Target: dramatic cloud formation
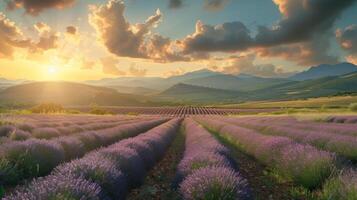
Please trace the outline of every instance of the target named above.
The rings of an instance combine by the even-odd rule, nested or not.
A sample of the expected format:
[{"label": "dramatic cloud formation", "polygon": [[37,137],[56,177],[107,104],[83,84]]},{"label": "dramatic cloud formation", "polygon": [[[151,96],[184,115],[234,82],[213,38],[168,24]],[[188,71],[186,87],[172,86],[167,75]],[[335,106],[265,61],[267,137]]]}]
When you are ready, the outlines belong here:
[{"label": "dramatic cloud formation", "polygon": [[24,8],[26,13],[35,16],[37,15],[44,10],[47,9],[53,8],[54,9],[62,9],[70,6],[73,5],[76,0],[9,0],[7,4],[9,10],[12,10],[20,8]]},{"label": "dramatic cloud formation", "polygon": [[230,0],[205,0],[204,7],[208,10],[213,11],[217,11],[222,10],[229,1]]},{"label": "dramatic cloud formation", "polygon": [[124,71],[122,71],[117,68],[118,64],[118,60],[112,57],[106,57],[101,59],[102,69],[103,73],[118,76],[122,76],[126,75],[126,72]]},{"label": "dramatic cloud formation", "polygon": [[226,64],[222,67],[222,71],[225,73],[238,75],[239,74],[251,74],[262,77],[269,77],[286,76],[290,75],[290,73],[286,73],[281,69],[271,64],[255,64],[254,62],[256,57],[253,53],[245,56],[233,56],[228,59]]},{"label": "dramatic cloud formation", "polygon": [[357,64],[357,25],[352,25],[347,27],[343,30],[339,29],[336,31],[336,36],[340,45],[348,54],[346,58],[349,62],[351,62],[355,64]]},{"label": "dramatic cloud formation", "polygon": [[184,53],[191,54],[194,52],[231,52],[244,51],[248,49],[258,49],[260,56],[276,56],[295,61],[300,64],[305,65],[320,63],[322,62],[331,63],[338,62],[337,58],[328,54],[329,46],[330,48],[329,39],[332,35],[332,28],[337,18],[339,17],[343,10],[350,6],[355,0],[347,0],[343,1],[337,0],[307,0],[273,0],[278,7],[283,16],[281,20],[279,20],[275,26],[271,27],[259,26],[257,32],[256,36],[252,36],[246,26],[242,23],[237,21],[214,26],[203,24],[200,20],[196,24],[196,31],[192,34],[180,41]]},{"label": "dramatic cloud formation", "polygon": [[330,36],[325,34],[321,33],[321,35],[314,38],[310,41],[293,44],[281,45],[271,47],[259,48],[256,49],[257,54],[262,57],[278,57],[282,58],[286,60],[293,61],[302,66],[308,66],[315,65],[323,63],[328,63],[333,64],[338,62],[338,57],[329,54],[330,44]]},{"label": "dramatic cloud formation", "polygon": [[249,31],[243,23],[239,22],[223,23],[225,24],[215,26],[205,25],[199,20],[196,24],[196,30],[193,34],[188,36],[182,41],[183,47],[185,53],[189,53],[197,51],[206,52],[219,51],[232,52],[240,50],[245,50],[253,45],[253,41],[249,35]]},{"label": "dramatic cloud formation", "polygon": [[21,41],[19,41],[23,36],[23,34],[20,29],[20,28],[17,27],[15,23],[9,20],[4,14],[0,12],[0,58],[5,57],[12,57],[14,50],[15,47],[20,45]]},{"label": "dramatic cloud formation", "polygon": [[177,9],[182,7],[183,5],[183,4],[182,0],[169,0],[169,8],[173,9]]},{"label": "dramatic cloud formation", "polygon": [[39,53],[51,49],[56,48],[58,44],[59,33],[52,31],[50,27],[46,24],[41,22],[35,24],[34,28],[38,33],[39,39],[38,43],[32,40],[25,37],[25,36],[19,27],[15,23],[10,20],[2,13],[0,13],[0,58],[12,58],[16,48],[19,48]]},{"label": "dramatic cloud formation", "polygon": [[276,26],[269,28],[260,25],[256,39],[257,46],[268,46],[306,41],[323,32],[330,30],[336,20],[344,9],[350,6],[356,0],[280,0],[273,0],[278,7],[283,16]]},{"label": "dramatic cloud formation", "polygon": [[153,16],[148,17],[145,23],[131,24],[124,17],[125,6],[123,1],[119,0],[110,0],[107,4],[99,6],[92,6],[89,18],[90,23],[96,30],[100,40],[105,46],[109,52],[118,56],[123,57],[142,58],[151,59],[164,62],[168,60],[183,60],[180,56],[176,55],[172,49],[172,42],[167,38],[157,35],[151,33],[151,30],[157,26],[162,17],[160,10],[157,10]]},{"label": "dramatic cloud formation", "polygon": [[53,49],[58,47],[59,33],[56,32],[51,29],[47,24],[40,22],[39,22],[34,25],[34,28],[38,31],[39,35],[40,38],[38,43],[36,45],[35,43],[36,50],[46,50]]},{"label": "dramatic cloud formation", "polygon": [[[223,9],[230,0],[204,0],[204,4],[203,6],[206,10],[211,11],[218,11]],[[169,8],[174,9],[178,9],[182,7],[183,7],[183,1],[185,0],[169,0]]]}]

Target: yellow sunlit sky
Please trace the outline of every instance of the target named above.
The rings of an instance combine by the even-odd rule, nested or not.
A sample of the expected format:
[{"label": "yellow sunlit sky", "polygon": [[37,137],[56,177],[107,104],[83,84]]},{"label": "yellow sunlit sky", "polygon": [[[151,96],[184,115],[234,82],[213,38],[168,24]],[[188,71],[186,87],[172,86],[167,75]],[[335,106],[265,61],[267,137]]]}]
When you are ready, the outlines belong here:
[{"label": "yellow sunlit sky", "polygon": [[347,0],[342,3],[338,0],[330,1],[329,6],[318,0],[312,7],[312,1],[280,0],[242,0],[238,1],[228,0],[216,0],[214,5],[211,0],[186,1],[158,0],[149,1],[143,0],[94,0],[40,1],[11,0],[0,2],[0,78],[36,80],[61,80],[78,81],[129,76],[152,76],[167,77],[205,68],[231,74],[248,74],[265,77],[286,77],[295,72],[304,70],[312,66],[326,63],[351,62],[357,64],[357,25],[354,24],[357,17],[357,6],[354,0]]}]

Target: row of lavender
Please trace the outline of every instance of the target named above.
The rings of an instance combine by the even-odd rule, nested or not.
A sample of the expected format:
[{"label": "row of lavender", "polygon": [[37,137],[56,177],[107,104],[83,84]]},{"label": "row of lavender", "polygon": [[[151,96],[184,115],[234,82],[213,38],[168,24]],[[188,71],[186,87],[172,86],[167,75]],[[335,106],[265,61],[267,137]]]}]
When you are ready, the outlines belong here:
[{"label": "row of lavender", "polygon": [[[258,128],[264,121],[270,122],[270,127],[277,123],[279,118],[263,119],[255,118],[241,118],[237,119],[223,118],[217,119],[211,120],[200,119],[201,122],[211,129],[220,133],[234,142],[244,151],[254,156],[260,161],[276,169],[282,174],[292,178],[296,183],[309,188],[315,188],[322,185],[321,195],[321,199],[356,199],[357,189],[357,172],[345,166],[341,168],[334,154],[329,152],[318,150],[311,146],[294,142],[288,138],[279,136],[272,136],[262,135],[254,130],[245,128],[239,127],[237,121],[253,121],[257,120],[260,122],[255,124]],[[292,119],[283,118],[282,121],[286,120],[288,121]],[[231,123],[236,125],[228,124]]]},{"label": "row of lavender", "polygon": [[47,139],[58,137],[64,135],[68,135],[76,133],[83,131],[103,129],[106,128],[110,128],[124,123],[129,122],[134,119],[126,118],[118,118],[118,119],[107,121],[109,120],[102,120],[79,125],[74,123],[69,123],[65,122],[61,123],[50,124],[46,123],[42,123],[40,124],[33,121],[35,120],[28,120],[25,122],[13,122],[9,121],[3,125],[0,126],[0,138],[1,142],[0,143],[4,143],[8,141],[15,140],[25,140],[30,138]]},{"label": "row of lavender", "polygon": [[225,118],[224,121],[258,130],[262,133],[272,135],[288,137],[300,143],[306,143],[320,149],[336,153],[341,156],[345,157],[353,162],[357,162],[357,125],[347,124],[348,125],[336,124],[320,123],[305,121],[299,121],[289,118],[270,118],[265,117],[261,118]]},{"label": "row of lavender", "polygon": [[328,152],[319,150],[309,145],[299,144],[288,138],[284,137],[263,135],[253,130],[236,126],[220,120],[203,118],[197,118],[198,121],[211,130],[219,133],[224,137],[228,138],[240,148],[240,149],[248,154],[254,156],[259,161],[278,170],[283,175],[290,178],[297,184],[309,188],[314,188],[320,186],[331,174],[335,167],[335,155]]},{"label": "row of lavender", "polygon": [[195,199],[248,199],[251,197],[248,189],[246,180],[241,177],[239,173],[237,173],[233,162],[228,158],[229,150],[223,146],[208,132],[191,119],[186,119],[184,123],[186,138],[186,147],[183,158],[178,166],[177,176],[177,180],[179,184],[179,190],[184,199],[194,200]]},{"label": "row of lavender", "polygon": [[323,121],[333,123],[353,123],[357,124],[357,116],[353,115],[349,116],[329,116],[321,120]]},{"label": "row of lavender", "polygon": [[[211,107],[191,106],[181,106],[177,107],[110,107],[106,108],[108,109],[115,113],[122,114],[134,113],[146,115],[153,115],[172,116],[181,117],[195,115],[221,115],[238,114],[242,111],[240,109],[228,108],[217,108]],[[87,112],[89,108],[75,108]]]},{"label": "row of lavender", "polygon": [[62,199],[124,199],[128,190],[140,184],[145,176],[145,172],[149,169],[162,157],[174,138],[179,126],[181,119],[174,119],[145,133],[130,139],[123,140],[108,147],[97,150],[88,154],[82,158],[58,166],[49,176],[35,180],[27,186],[17,188],[14,193],[4,198],[6,200],[16,200],[20,199],[35,200]]},{"label": "row of lavender", "polygon": [[22,180],[45,175],[58,165],[76,158],[82,157],[86,153],[103,146],[107,146],[125,138],[135,136],[140,133],[156,126],[168,120],[166,119],[155,119],[153,120],[144,120],[116,126],[116,127],[104,129],[96,131],[88,131],[77,134],[55,138],[50,140],[36,139],[31,139],[23,141],[17,141],[4,144],[0,146],[0,177],[3,185],[13,185],[17,184]]}]

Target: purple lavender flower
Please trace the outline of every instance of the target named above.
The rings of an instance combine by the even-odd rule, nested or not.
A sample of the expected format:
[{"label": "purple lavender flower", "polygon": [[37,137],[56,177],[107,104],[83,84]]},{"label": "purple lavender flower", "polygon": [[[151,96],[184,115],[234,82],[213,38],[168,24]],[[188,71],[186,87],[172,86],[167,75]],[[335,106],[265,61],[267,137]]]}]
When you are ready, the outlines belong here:
[{"label": "purple lavender flower", "polygon": [[126,178],[118,169],[113,161],[93,154],[89,155],[91,156],[87,156],[82,159],[76,160],[59,166],[54,170],[53,175],[58,176],[71,176],[77,178],[83,177],[85,179],[91,182],[98,184],[107,195],[116,199],[120,199],[124,198],[127,190]]},{"label": "purple lavender flower", "polygon": [[51,176],[53,175],[47,177],[38,179],[33,181],[30,185],[22,188],[18,188],[15,193],[3,198],[5,200],[44,200],[57,199],[86,200],[110,200],[102,191],[99,185],[95,183],[86,180],[82,178],[75,178],[67,175],[63,176]]},{"label": "purple lavender flower", "polygon": [[200,200],[198,199],[213,200],[220,199],[225,200],[248,199],[250,198],[249,191],[247,185],[247,183],[239,174],[228,168],[220,167],[214,167],[210,168],[203,168],[196,171],[185,179],[180,186],[179,190],[185,200]]}]

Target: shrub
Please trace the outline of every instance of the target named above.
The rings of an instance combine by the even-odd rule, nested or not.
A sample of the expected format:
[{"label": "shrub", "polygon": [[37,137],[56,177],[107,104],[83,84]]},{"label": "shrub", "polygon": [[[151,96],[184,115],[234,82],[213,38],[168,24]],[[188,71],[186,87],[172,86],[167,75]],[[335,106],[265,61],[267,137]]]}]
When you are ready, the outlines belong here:
[{"label": "shrub", "polygon": [[30,200],[80,200],[84,199],[93,200],[99,200],[103,199],[106,200],[109,198],[104,195],[100,186],[92,182],[86,180],[81,177],[80,178],[72,177],[67,175],[61,176],[54,176],[52,175],[47,177],[35,180],[27,187],[20,188],[17,192],[5,198],[7,200],[19,200],[23,199]]},{"label": "shrub", "polygon": [[93,108],[90,112],[90,114],[99,115],[108,115],[113,114],[113,112],[100,108]]},{"label": "shrub", "polygon": [[43,103],[41,104],[36,106],[30,109],[33,113],[61,113],[65,111],[62,105],[54,103]]},{"label": "shrub", "polygon": [[203,200],[214,200],[218,199],[225,200],[246,199],[249,193],[247,190],[247,182],[241,178],[239,174],[230,169],[222,167],[214,168],[203,168],[196,171],[191,175],[186,178],[182,183],[180,187],[180,193],[183,195],[184,199],[190,200],[194,200],[198,199]]},{"label": "shrub", "polygon": [[1,177],[5,184],[15,184],[20,180],[40,175],[44,175],[48,173],[56,166],[61,163],[64,159],[64,151],[62,147],[54,142],[47,141],[43,140],[31,139],[29,140],[9,143],[1,146],[0,153],[0,167]]},{"label": "shrub", "polygon": [[59,176],[71,176],[77,178],[83,177],[85,179],[91,182],[98,184],[107,194],[115,199],[123,199],[125,191],[127,190],[125,177],[116,167],[114,162],[105,158],[93,155],[82,158],[84,159],[75,160],[69,163],[64,164],[57,167],[54,171],[54,175]]},{"label": "shrub", "polygon": [[8,137],[11,133],[11,132],[15,131],[16,128],[14,126],[10,125],[2,125],[4,126],[0,126],[0,137]]},{"label": "shrub", "polygon": [[49,139],[51,138],[60,136],[60,132],[57,129],[53,128],[46,127],[44,128],[38,128],[34,129],[32,133],[33,137],[41,139]]},{"label": "shrub", "polygon": [[357,110],[357,103],[352,103],[351,105],[350,103],[349,109],[352,111],[356,112]]},{"label": "shrub", "polygon": [[16,131],[11,132],[11,134],[9,136],[10,139],[13,140],[19,140],[17,141],[25,140],[31,137],[31,134],[29,132],[18,129],[14,130]]},{"label": "shrub", "polygon": [[337,177],[333,178],[326,182],[323,188],[322,193],[322,200],[352,200],[357,199],[357,172],[352,170],[347,170],[345,173]]}]

